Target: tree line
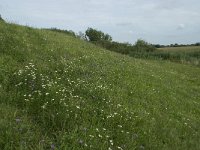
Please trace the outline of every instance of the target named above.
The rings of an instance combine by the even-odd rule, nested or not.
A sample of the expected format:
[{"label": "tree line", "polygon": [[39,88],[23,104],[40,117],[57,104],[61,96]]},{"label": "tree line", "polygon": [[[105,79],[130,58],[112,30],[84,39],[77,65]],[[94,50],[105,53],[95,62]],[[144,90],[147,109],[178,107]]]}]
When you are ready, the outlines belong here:
[{"label": "tree line", "polygon": [[0,14],[0,21],[4,21],[4,20],[1,16]]},{"label": "tree line", "polygon": [[170,51],[172,52],[166,51],[162,51],[157,48],[170,47],[178,47],[183,46],[181,47],[188,46],[200,46],[200,43],[196,43],[191,45],[185,45],[174,43],[176,44],[164,45],[158,45],[160,44],[154,45],[149,43],[141,39],[138,39],[134,44],[117,42],[112,40],[112,37],[108,34],[98,30],[92,28],[88,28],[84,33],[80,32],[77,34],[74,32],[70,30],[69,31],[65,30],[61,30],[53,28],[50,30],[54,31],[61,32],[80,39],[83,40],[90,42],[98,46],[106,49],[112,51],[130,56],[136,58],[143,59],[168,60],[174,62],[187,63],[196,64],[197,60],[199,63],[200,53],[199,51],[190,52],[188,53],[184,53],[181,51],[176,52]]},{"label": "tree line", "polygon": [[63,30],[55,28],[50,28],[52,29],[45,29],[57,32],[62,33],[78,38],[92,43],[96,45],[111,51],[114,51],[123,54],[127,54],[131,55],[132,53],[139,52],[152,52],[156,50],[156,47],[153,45],[141,39],[137,40],[135,44],[126,43],[122,43],[118,42],[112,40],[112,37],[108,34],[96,29],[92,28],[88,28],[85,32],[86,33],[80,32],[77,34],[71,30]]},{"label": "tree line", "polygon": [[82,32],[80,32],[77,34],[71,30],[64,30],[53,28],[50,29],[50,30],[68,34],[74,37],[87,41],[104,48],[109,50],[124,54],[129,54],[145,52],[154,52],[157,48],[172,47],[177,47],[196,46],[200,46],[200,42],[199,42],[192,44],[176,44],[178,43],[167,45],[155,44],[151,44],[141,39],[139,39],[133,44],[127,43],[129,42],[123,43],[117,42],[112,40],[112,37],[108,34],[96,29],[92,28],[88,28],[84,33]]},{"label": "tree line", "polygon": [[133,52],[151,52],[155,50],[155,47],[149,43],[148,43],[145,41],[140,39],[134,44],[126,43],[122,43],[114,41],[112,41],[112,37],[108,34],[98,30],[92,28],[88,28],[85,32],[85,38],[86,40],[104,48],[108,49],[109,50],[124,54],[131,54]]}]

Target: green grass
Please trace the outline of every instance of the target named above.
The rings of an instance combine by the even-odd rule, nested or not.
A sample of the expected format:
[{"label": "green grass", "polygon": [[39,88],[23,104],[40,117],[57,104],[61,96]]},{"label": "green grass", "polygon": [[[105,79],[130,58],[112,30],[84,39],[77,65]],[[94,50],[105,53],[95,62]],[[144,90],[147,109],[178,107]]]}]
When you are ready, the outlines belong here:
[{"label": "green grass", "polygon": [[164,51],[169,51],[167,52],[172,51],[176,51],[180,52],[178,51],[189,52],[200,51],[200,46],[187,46],[183,47],[173,47],[159,48],[157,49]]},{"label": "green grass", "polygon": [[33,149],[46,149],[50,148],[51,143],[51,139],[50,141],[47,136],[41,134],[40,128],[35,124],[30,121],[31,119],[29,118],[19,110],[16,108],[4,104],[0,104],[0,134],[1,138],[0,139],[0,143],[1,149],[18,149],[22,150]]},{"label": "green grass", "polygon": [[187,64],[194,65],[200,67],[200,46],[189,46],[187,47],[172,47],[160,48],[155,51],[150,53],[148,52],[139,52],[141,53],[133,52],[129,55],[136,58],[153,59],[157,60],[158,59],[165,60],[169,61],[183,64]]},{"label": "green grass", "polygon": [[187,47],[175,47],[163,48],[159,49],[160,54],[161,53],[165,53],[169,56],[169,60],[171,60],[175,62],[178,62],[187,64],[191,64],[196,66],[200,66],[200,46],[189,46]]},{"label": "green grass", "polygon": [[102,150],[113,150],[122,149],[126,150],[141,149],[200,149],[200,111],[199,107],[200,103],[200,68],[194,66],[174,63],[158,60],[147,60],[137,59],[104,50],[96,46],[67,35],[50,31],[41,30],[0,22],[0,134],[0,149],[64,149],[77,150],[81,149]]}]

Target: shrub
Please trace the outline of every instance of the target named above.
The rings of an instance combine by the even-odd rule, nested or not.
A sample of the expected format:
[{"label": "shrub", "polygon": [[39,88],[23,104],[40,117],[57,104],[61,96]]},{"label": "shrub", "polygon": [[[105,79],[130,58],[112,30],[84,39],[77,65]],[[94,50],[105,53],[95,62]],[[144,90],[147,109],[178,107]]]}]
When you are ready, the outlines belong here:
[{"label": "shrub", "polygon": [[110,41],[111,42],[112,41],[112,37],[108,34],[103,33],[102,31],[98,31],[98,30],[92,28],[88,28],[85,33],[87,39],[92,42],[99,41]]},{"label": "shrub", "polygon": [[143,40],[140,39],[136,41],[138,42],[135,43],[135,50],[138,52],[152,52],[156,50],[156,48],[152,45]]},{"label": "shrub", "polygon": [[5,21],[1,16],[0,14],[0,21],[4,21],[3,22]]}]

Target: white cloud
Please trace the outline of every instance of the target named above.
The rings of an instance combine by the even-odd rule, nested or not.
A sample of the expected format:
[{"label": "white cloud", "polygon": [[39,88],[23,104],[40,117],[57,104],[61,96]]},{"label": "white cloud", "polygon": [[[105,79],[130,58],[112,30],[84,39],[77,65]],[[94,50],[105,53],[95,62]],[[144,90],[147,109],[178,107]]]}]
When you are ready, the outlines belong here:
[{"label": "white cloud", "polygon": [[177,28],[179,30],[183,30],[185,28],[185,24],[179,24]]},{"label": "white cloud", "polygon": [[129,34],[133,34],[135,32],[131,30],[130,29]]}]

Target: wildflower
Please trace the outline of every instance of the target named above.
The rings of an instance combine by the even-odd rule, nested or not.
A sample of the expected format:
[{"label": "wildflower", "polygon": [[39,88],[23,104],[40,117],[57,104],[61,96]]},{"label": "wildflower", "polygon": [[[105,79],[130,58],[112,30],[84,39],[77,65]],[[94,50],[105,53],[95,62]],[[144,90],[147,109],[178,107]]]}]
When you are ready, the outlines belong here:
[{"label": "wildflower", "polygon": [[80,139],[79,142],[79,144],[83,144],[83,140]]},{"label": "wildflower", "polygon": [[87,128],[85,127],[84,126],[83,131],[87,131]]},{"label": "wildflower", "polygon": [[121,107],[123,105],[119,104],[118,103],[117,107]]},{"label": "wildflower", "polygon": [[53,144],[51,144],[51,149],[54,150],[55,149],[55,145]]},{"label": "wildflower", "polygon": [[118,125],[118,127],[122,128],[122,125]]},{"label": "wildflower", "polygon": [[40,143],[44,143],[46,141],[44,139],[40,141]]},{"label": "wildflower", "polygon": [[46,107],[46,105],[41,106],[44,110]]},{"label": "wildflower", "polygon": [[93,135],[89,135],[89,137],[94,138],[94,136]]},{"label": "wildflower", "polygon": [[21,121],[21,119],[17,118],[15,119],[16,123],[22,122]]},{"label": "wildflower", "polygon": [[113,145],[113,140],[110,140],[111,145]]},{"label": "wildflower", "polygon": [[117,148],[121,150],[124,150],[122,148],[118,146]]},{"label": "wildflower", "polygon": [[141,144],[140,149],[144,149],[146,148],[142,145]]},{"label": "wildflower", "polygon": [[46,107],[48,103],[47,101],[43,106],[40,106],[44,109],[46,109]]},{"label": "wildflower", "polygon": [[23,84],[23,82],[21,82],[17,85],[19,86]]},{"label": "wildflower", "polygon": [[64,102],[64,106],[67,107],[69,106]]},{"label": "wildflower", "polygon": [[101,138],[102,138],[102,135],[99,134],[98,136]]},{"label": "wildflower", "polygon": [[27,99],[24,100],[27,102],[29,102],[29,100]]}]

